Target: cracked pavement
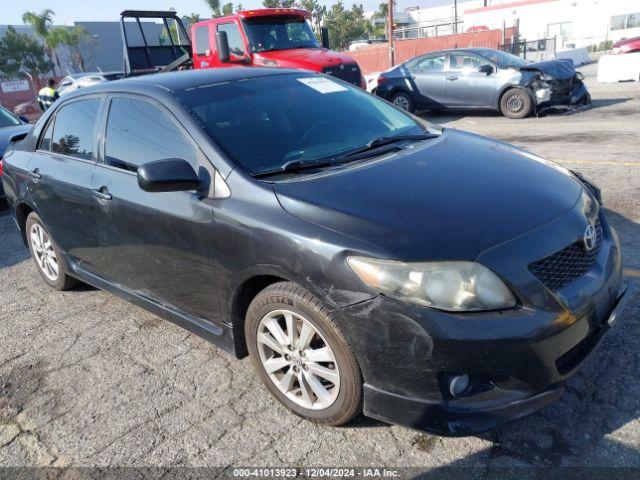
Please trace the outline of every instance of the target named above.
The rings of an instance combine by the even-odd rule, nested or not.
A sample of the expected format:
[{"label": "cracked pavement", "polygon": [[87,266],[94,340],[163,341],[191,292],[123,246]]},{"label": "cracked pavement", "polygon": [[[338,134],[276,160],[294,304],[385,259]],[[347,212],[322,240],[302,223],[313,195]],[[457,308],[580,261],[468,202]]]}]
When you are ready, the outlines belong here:
[{"label": "cracked pavement", "polygon": [[254,373],[248,359],[237,361],[198,337],[105,292],[86,287],[67,292],[55,292],[47,288],[31,262],[7,210],[0,214],[0,466],[244,466],[248,465],[437,467],[454,466],[497,467],[595,466],[640,467],[640,287],[640,152],[640,88],[638,84],[596,85],[594,65],[584,68],[596,108],[576,114],[513,121],[491,114],[457,115],[425,115],[436,122],[508,140],[581,172],[601,186],[609,217],[621,238],[630,299],[625,313],[580,371],[569,381],[564,399],[538,413],[486,434],[462,438],[443,438],[362,418],[343,428],[317,426],[295,417],[273,400]]}]

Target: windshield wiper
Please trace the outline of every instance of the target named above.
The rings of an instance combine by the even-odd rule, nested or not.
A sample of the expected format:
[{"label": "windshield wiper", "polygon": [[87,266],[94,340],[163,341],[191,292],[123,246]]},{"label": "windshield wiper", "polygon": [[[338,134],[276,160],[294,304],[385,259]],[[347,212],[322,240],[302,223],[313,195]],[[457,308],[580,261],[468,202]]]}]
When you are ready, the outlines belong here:
[{"label": "windshield wiper", "polygon": [[340,154],[312,161],[299,160],[299,159],[288,161],[279,168],[256,172],[251,175],[255,178],[261,178],[269,176],[281,174],[334,166],[356,161],[369,156],[375,151],[374,155],[381,154],[378,150],[385,147],[383,153],[400,148],[396,146],[390,146],[394,143],[400,141],[420,141],[439,137],[439,134],[424,133],[422,134],[402,135],[378,137],[370,141],[364,146],[349,150]]},{"label": "windshield wiper", "polygon": [[419,134],[407,134],[391,136],[384,136],[373,139],[365,145],[346,152],[339,156],[338,159],[344,159],[354,157],[356,156],[366,158],[361,155],[378,149],[378,148],[386,146],[399,141],[420,141],[430,139],[437,138],[440,134],[423,133]]},{"label": "windshield wiper", "polygon": [[316,161],[292,160],[287,162],[277,169],[273,169],[256,172],[251,175],[255,178],[260,178],[279,174],[303,171],[304,170],[327,167],[332,165],[335,163],[326,161],[320,162]]}]

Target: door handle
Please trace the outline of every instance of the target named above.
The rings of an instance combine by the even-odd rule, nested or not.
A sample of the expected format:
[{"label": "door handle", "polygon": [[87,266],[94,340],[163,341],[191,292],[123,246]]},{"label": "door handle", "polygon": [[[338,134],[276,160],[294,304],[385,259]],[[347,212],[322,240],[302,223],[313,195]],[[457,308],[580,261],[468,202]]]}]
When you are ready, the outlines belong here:
[{"label": "door handle", "polygon": [[452,81],[454,81],[458,79],[458,77],[456,76],[450,76],[445,78],[447,78],[447,80]]},{"label": "door handle", "polygon": [[25,172],[27,176],[33,179],[41,179],[41,175],[39,172],[39,168],[35,168],[34,170]]},{"label": "door handle", "polygon": [[102,200],[112,200],[112,195],[107,191],[109,190],[105,187],[101,187],[100,189],[93,190],[93,195]]}]

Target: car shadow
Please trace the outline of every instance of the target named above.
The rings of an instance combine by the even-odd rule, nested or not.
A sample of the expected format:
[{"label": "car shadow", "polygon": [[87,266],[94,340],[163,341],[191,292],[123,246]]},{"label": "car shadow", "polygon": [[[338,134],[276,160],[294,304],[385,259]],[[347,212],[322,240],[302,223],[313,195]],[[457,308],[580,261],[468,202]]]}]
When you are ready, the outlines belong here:
[{"label": "car shadow", "polygon": [[13,220],[9,209],[5,208],[0,209],[0,270],[17,264],[29,259],[30,255],[21,238],[17,228]]},{"label": "car shadow", "polygon": [[[640,468],[640,446],[638,442],[640,427],[640,362],[638,357],[640,332],[640,258],[636,244],[640,234],[640,224],[610,210],[606,210],[607,219],[619,234],[629,298],[624,313],[607,334],[600,345],[567,383],[564,397],[559,401],[530,416],[476,437],[491,443],[489,447],[439,468],[422,473],[417,478],[439,479],[464,478],[546,478],[593,478],[593,468],[598,468],[600,478],[612,478],[616,474],[636,479]],[[416,448],[427,449],[433,444],[431,435],[420,432],[415,439]]]}]

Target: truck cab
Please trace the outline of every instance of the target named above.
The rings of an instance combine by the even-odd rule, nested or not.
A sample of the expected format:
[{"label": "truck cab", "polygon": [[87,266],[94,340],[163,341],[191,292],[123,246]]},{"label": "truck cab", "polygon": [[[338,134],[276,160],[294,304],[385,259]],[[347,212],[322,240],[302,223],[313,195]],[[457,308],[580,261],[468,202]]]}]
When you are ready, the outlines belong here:
[{"label": "truck cab", "polygon": [[[309,22],[310,14],[306,10],[283,8],[242,11],[232,15],[196,23],[191,26],[191,33],[194,68],[230,67],[235,66],[256,66],[282,68],[296,68],[328,74],[363,88],[365,84],[359,67],[353,58],[345,54],[328,50],[327,34],[323,35],[323,46],[318,42]],[[228,45],[221,45],[226,41]]]}]

